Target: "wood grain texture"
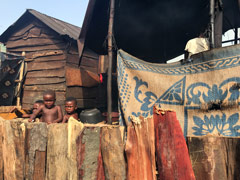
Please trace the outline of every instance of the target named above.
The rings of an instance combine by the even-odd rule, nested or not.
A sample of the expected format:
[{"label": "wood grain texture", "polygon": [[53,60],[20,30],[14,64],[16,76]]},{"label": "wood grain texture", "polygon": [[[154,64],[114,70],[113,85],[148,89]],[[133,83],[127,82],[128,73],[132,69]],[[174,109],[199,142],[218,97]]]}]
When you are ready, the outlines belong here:
[{"label": "wood grain texture", "polygon": [[34,77],[30,78],[26,77],[25,84],[26,85],[36,85],[40,84],[38,85],[51,84],[55,84],[64,83],[66,81],[65,78],[66,77]]},{"label": "wood grain texture", "polygon": [[78,171],[78,175],[80,180],[95,180],[95,179],[99,180],[103,180],[105,179],[103,165],[101,151],[100,131],[100,127],[85,127],[83,131],[79,137],[77,141],[77,146],[78,150],[77,153]]},{"label": "wood grain texture", "polygon": [[86,88],[88,87],[67,87],[66,93],[66,97],[72,97],[70,96],[80,99],[86,98],[84,99],[96,98],[96,97],[98,94],[98,88],[96,87]]},{"label": "wood grain texture", "polygon": [[240,167],[240,160],[239,156],[240,144],[240,139],[238,138],[223,137],[207,135],[208,136],[196,137],[188,137],[189,151],[191,159],[193,165],[193,169],[197,180],[212,180],[216,179],[221,180],[234,180],[239,179],[240,175],[239,169]]},{"label": "wood grain texture", "polygon": [[54,84],[38,85],[26,85],[24,86],[24,90],[39,91],[44,91],[48,89],[50,89],[54,91],[66,91],[66,84],[64,83],[60,83],[58,84]]},{"label": "wood grain texture", "polygon": [[45,179],[46,164],[47,146],[47,135],[48,135],[46,123],[27,123],[25,124],[26,128],[26,143],[27,145],[26,150],[25,173],[25,178],[29,180],[41,180]]},{"label": "wood grain texture", "polygon": [[60,69],[44,70],[35,71],[29,72],[27,73],[26,78],[35,78],[50,77],[65,77],[65,69],[61,68]]},{"label": "wood grain texture", "polygon": [[179,122],[176,117],[176,113],[172,111],[165,111],[154,107],[153,111],[153,115],[155,132],[155,141],[157,160],[158,171],[159,175],[158,179],[165,180],[186,179],[190,180],[194,180],[195,178],[191,163],[188,152],[187,146]]},{"label": "wood grain texture", "polygon": [[127,140],[125,148],[126,155],[127,157],[127,165],[128,169],[127,174],[127,179],[138,180],[142,180],[149,179],[156,180],[155,147],[154,124],[152,119],[151,118],[145,119],[142,117],[133,119],[133,123],[127,127]]},{"label": "wood grain texture", "polygon": [[2,146],[3,152],[4,172],[4,180],[24,180],[25,174],[25,126],[23,122],[18,120],[13,120],[9,121],[4,121],[2,128],[2,132],[3,142]]},{"label": "wood grain texture", "polygon": [[44,70],[54,69],[65,68],[63,67],[67,64],[66,63],[65,61],[59,61],[55,62],[57,61],[51,62],[52,61],[48,62],[43,62],[39,63],[29,62],[27,65],[27,70],[29,71]]},{"label": "wood grain texture", "polygon": [[105,177],[106,180],[113,180],[111,179],[118,180],[123,180],[127,179],[126,174],[126,164],[124,156],[124,148],[120,128],[118,127],[112,128],[114,127],[102,127],[101,134],[101,149],[103,160],[104,167]]}]

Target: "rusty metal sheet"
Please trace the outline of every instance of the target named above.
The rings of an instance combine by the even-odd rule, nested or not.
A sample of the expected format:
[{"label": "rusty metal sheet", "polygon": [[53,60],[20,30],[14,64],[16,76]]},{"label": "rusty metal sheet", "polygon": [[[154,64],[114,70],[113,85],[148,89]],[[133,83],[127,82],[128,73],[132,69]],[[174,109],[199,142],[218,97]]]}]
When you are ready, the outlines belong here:
[{"label": "rusty metal sheet", "polygon": [[76,68],[66,67],[66,82],[67,86],[76,86],[91,87],[96,86],[100,83],[99,78],[100,77],[96,74],[86,70],[82,68],[78,69]]}]

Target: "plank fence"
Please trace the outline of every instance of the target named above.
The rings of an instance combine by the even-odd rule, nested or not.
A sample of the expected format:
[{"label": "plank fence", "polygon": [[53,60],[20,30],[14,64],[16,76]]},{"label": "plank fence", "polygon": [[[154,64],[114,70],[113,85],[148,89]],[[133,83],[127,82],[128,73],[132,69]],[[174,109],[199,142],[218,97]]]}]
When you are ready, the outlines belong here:
[{"label": "plank fence", "polygon": [[10,120],[4,120],[0,118],[0,134],[3,136],[0,139],[0,180],[74,180],[122,180],[126,179],[133,180],[153,180],[157,179],[166,180],[177,179],[181,180],[190,179],[204,180],[223,179],[234,180],[239,178],[239,172],[240,158],[238,157],[240,146],[239,139],[213,136],[195,137],[187,137],[188,147],[181,131],[180,126],[176,118],[176,113],[171,111],[165,111],[155,108],[153,118],[132,118],[132,121],[127,128],[127,136],[124,128],[116,125],[97,124],[97,125],[84,124],[72,119],[66,124],[55,124],[47,125],[44,123],[29,123],[25,120],[20,119]]}]

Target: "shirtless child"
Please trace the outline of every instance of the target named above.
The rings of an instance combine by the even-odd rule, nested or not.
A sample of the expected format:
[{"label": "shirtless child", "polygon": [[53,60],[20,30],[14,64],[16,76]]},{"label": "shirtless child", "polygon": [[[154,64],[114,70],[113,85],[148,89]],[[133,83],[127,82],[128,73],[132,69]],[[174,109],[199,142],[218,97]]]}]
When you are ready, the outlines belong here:
[{"label": "shirtless child", "polygon": [[68,122],[68,120],[71,116],[72,117],[77,120],[78,120],[78,115],[76,111],[77,107],[77,103],[76,99],[72,97],[68,97],[65,102],[65,108],[66,114],[64,115],[62,123]]},{"label": "shirtless child", "polygon": [[49,90],[45,92],[44,92],[43,96],[43,100],[44,104],[39,107],[30,117],[29,122],[33,122],[32,121],[35,117],[41,113],[42,113],[41,122],[45,122],[48,124],[61,122],[63,117],[61,108],[60,107],[60,106],[55,105],[56,98],[55,98],[56,96],[54,91]]}]

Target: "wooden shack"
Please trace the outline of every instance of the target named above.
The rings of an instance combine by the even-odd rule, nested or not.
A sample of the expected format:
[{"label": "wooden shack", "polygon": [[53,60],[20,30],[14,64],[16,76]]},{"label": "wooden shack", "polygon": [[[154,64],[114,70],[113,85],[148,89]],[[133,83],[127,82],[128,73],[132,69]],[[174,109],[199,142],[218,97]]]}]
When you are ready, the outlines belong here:
[{"label": "wooden shack", "polygon": [[32,104],[37,100],[42,99],[42,95],[45,90],[51,89],[56,91],[56,104],[63,105],[65,98],[69,96],[73,96],[77,98],[79,108],[88,108],[95,107],[99,81],[98,74],[98,55],[86,48],[80,64],[79,59],[77,43],[81,28],[46,15],[31,9],[27,9],[25,13],[0,36],[0,41],[6,45],[8,52],[18,54],[25,52],[26,69],[26,74],[23,85],[22,97],[22,107],[27,108],[32,107]]}]

